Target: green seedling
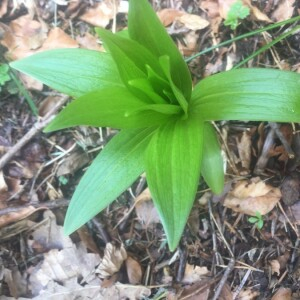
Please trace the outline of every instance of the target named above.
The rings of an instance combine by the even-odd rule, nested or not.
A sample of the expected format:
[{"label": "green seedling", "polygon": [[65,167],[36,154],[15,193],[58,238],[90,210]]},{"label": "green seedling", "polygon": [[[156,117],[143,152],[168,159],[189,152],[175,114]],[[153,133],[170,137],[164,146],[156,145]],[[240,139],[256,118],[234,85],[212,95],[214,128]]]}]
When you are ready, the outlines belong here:
[{"label": "green seedling", "polygon": [[9,66],[6,64],[0,64],[0,92],[2,88],[2,86],[4,86],[6,82],[10,81],[11,79],[9,75]]},{"label": "green seedling", "polygon": [[101,29],[97,31],[106,48],[107,53],[81,49],[62,49],[39,53],[10,64],[14,68],[32,76],[55,89],[76,98],[63,110],[44,131],[48,132],[78,125],[110,127],[121,129],[109,142],[95,159],[81,180],[73,196],[67,212],[64,227],[66,235],[73,232],[106,207],[133,183],[145,171],[154,203],[159,213],[167,238],[170,250],[175,250],[181,238],[186,222],[194,201],[201,175],[213,192],[217,194],[222,191],[224,183],[223,163],[219,143],[211,121],[226,120],[243,120],[283,122],[300,122],[300,74],[272,69],[238,69],[217,74],[204,79],[193,87],[190,72],[180,53],[160,22],[147,0],[129,0],[128,29],[128,36],[123,36]]},{"label": "green seedling", "polygon": [[264,224],[263,216],[260,214],[262,213],[256,212],[256,216],[255,217],[251,217],[247,220],[251,223],[254,224],[256,224],[256,226],[258,229],[262,229],[262,228]]},{"label": "green seedling", "polygon": [[236,29],[239,23],[239,20],[243,20],[244,19],[250,14],[250,10],[248,6],[243,5],[242,1],[238,0],[231,5],[225,21],[224,20],[224,25],[229,26],[230,26],[231,29],[234,30]]}]

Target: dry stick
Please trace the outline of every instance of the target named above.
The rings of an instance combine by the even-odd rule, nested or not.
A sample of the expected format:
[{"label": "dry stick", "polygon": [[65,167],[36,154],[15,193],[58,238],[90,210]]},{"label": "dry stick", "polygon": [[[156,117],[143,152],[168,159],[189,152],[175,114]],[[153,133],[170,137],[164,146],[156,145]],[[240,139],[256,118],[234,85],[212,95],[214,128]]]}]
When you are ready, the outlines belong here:
[{"label": "dry stick", "polygon": [[277,123],[269,122],[270,127],[274,130],[277,136],[280,140],[288,154],[288,156],[290,159],[294,159],[295,158],[295,154],[291,147],[288,143],[282,132],[281,132],[279,127]]},{"label": "dry stick", "polygon": [[213,296],[212,300],[216,300],[219,299],[219,296],[226,282],[229,275],[232,271],[234,269],[235,263],[235,259],[233,258],[231,258],[225,271],[214,294],[214,298]]},{"label": "dry stick", "polygon": [[57,208],[64,207],[69,205],[70,201],[69,199],[60,199],[53,201],[49,201],[42,203],[31,203],[20,206],[8,207],[0,210],[0,216],[2,216],[11,213],[17,213],[27,207],[32,206],[36,208],[45,208],[52,209]]},{"label": "dry stick", "polygon": [[247,280],[252,270],[249,269],[249,271],[248,269],[242,281],[239,286],[235,292],[233,296],[233,300],[235,300],[241,291]]},{"label": "dry stick", "polygon": [[0,170],[4,167],[15,154],[26,144],[39,132],[45,127],[53,120],[54,116],[58,109],[62,107],[69,97],[64,95],[59,101],[44,117],[37,121],[29,131],[12,147],[8,150],[8,152],[1,157],[0,162]]}]

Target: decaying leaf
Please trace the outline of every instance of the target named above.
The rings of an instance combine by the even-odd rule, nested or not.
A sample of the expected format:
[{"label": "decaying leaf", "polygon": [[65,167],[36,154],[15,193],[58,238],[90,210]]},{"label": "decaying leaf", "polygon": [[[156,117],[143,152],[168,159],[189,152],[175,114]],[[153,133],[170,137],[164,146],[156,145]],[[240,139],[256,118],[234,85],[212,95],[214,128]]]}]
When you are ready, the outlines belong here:
[{"label": "decaying leaf", "polygon": [[102,278],[106,278],[113,275],[114,274],[120,270],[121,266],[123,263],[127,258],[127,253],[125,249],[123,244],[119,247],[116,246],[111,243],[107,243],[105,249],[103,258],[101,262],[97,268],[96,273]]},{"label": "decaying leaf", "polygon": [[285,21],[286,20],[291,18],[292,17],[295,5],[295,0],[281,0],[275,11],[272,14],[272,19],[273,19],[277,22]]},{"label": "decaying leaf", "polygon": [[235,299],[240,300],[255,300],[260,293],[259,292],[259,291],[251,289],[252,288],[246,288],[242,289],[239,293],[238,297]]},{"label": "decaying leaf", "polygon": [[181,22],[186,28],[194,31],[203,29],[209,26],[209,22],[205,19],[197,15],[191,14],[184,14],[176,18],[179,22]]},{"label": "decaying leaf", "polygon": [[237,212],[242,213],[253,216],[258,212],[262,215],[264,215],[271,211],[279,201],[281,197],[280,189],[271,186],[266,184],[257,177],[250,180],[251,181],[244,180],[237,182],[232,191],[229,192],[226,197],[223,205]]},{"label": "decaying leaf", "polygon": [[148,188],[147,188],[136,198],[135,202],[136,202],[135,208],[136,212],[138,218],[145,228],[146,228],[152,224],[159,223],[160,223],[160,219],[159,218],[158,213],[152,201],[150,192]]},{"label": "decaying leaf", "polygon": [[209,274],[207,267],[201,267],[188,264],[186,264],[185,270],[184,277],[182,280],[183,283],[190,284],[200,281],[204,276]]},{"label": "decaying leaf", "polygon": [[142,279],[142,269],[140,263],[136,260],[130,256],[129,255],[125,261],[127,272],[128,277],[130,285],[131,284],[140,284]]},{"label": "decaying leaf", "polygon": [[286,288],[282,287],[278,289],[276,293],[275,293],[271,299],[272,300],[291,300],[292,298],[292,292],[290,288]]},{"label": "decaying leaf", "polygon": [[272,275],[275,274],[278,276],[280,275],[280,265],[279,261],[275,259],[276,260],[272,260],[269,262],[271,269],[271,273]]},{"label": "decaying leaf", "polygon": [[175,9],[165,8],[167,9],[163,9],[158,12],[157,13],[158,16],[163,25],[167,27],[168,26],[172,24],[177,18],[185,14],[183,12],[179,10]]}]

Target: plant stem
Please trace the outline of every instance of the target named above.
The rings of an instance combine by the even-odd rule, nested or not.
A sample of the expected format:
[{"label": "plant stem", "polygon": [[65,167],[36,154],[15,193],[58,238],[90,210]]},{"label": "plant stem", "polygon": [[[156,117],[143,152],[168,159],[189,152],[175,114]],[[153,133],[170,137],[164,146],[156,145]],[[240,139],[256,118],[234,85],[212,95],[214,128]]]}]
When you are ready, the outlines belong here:
[{"label": "plant stem", "polygon": [[243,65],[256,56],[272,47],[275,44],[286,38],[290,35],[294,33],[295,31],[300,30],[300,25],[281,35],[266,45],[262,47],[243,60],[232,68],[235,69],[236,69]]},{"label": "plant stem", "polygon": [[300,20],[300,16],[296,16],[298,17],[291,18],[291,19],[276,23],[250,32],[233,38],[229,40],[225,41],[214,46],[208,48],[190,57],[185,59],[187,63],[196,58],[202,55],[215,49],[220,47],[225,46],[241,39],[247,38],[257,34],[263,32],[282,26],[291,23],[295,22]]}]

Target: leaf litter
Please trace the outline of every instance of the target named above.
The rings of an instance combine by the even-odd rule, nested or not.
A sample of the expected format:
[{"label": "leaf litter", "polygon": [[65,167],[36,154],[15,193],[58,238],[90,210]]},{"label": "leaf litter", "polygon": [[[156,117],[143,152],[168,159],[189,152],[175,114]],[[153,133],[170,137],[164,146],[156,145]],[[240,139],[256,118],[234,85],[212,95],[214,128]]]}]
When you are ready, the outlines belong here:
[{"label": "leaf litter", "polygon": [[[196,203],[178,253],[172,254],[167,250],[163,232],[149,193],[142,178],[96,219],[69,238],[61,234],[65,208],[59,205],[61,198],[69,199],[76,184],[94,155],[115,133],[109,129],[76,129],[68,132],[37,136],[38,143],[46,145],[46,151],[38,150],[36,155],[41,157],[40,161],[33,161],[24,151],[17,153],[7,168],[3,169],[0,183],[1,223],[0,275],[1,283],[0,292],[6,300],[14,297],[33,299],[70,299],[91,297],[95,299],[143,299],[163,295],[180,299],[212,299],[228,265],[227,258],[232,250],[237,261],[224,283],[218,299],[297,299],[299,276],[299,236],[289,225],[299,226],[300,214],[298,167],[300,149],[297,139],[297,128],[280,128],[287,143],[283,144],[276,132],[268,138],[271,127],[267,124],[249,124],[241,122],[221,122],[216,124],[223,135],[220,139],[227,160],[228,190],[222,196],[213,198],[209,192],[202,204]],[[79,47],[104,51],[88,23],[120,30],[126,26],[127,1],[105,1],[91,5],[78,1],[54,1],[35,7],[28,1],[2,1],[0,5],[0,20],[1,44],[4,49],[6,59],[13,60],[40,51],[64,47]],[[185,57],[227,39],[234,33],[222,26],[230,5],[235,1],[215,0],[182,2],[176,0],[154,2],[159,16]],[[0,154],[5,153],[33,124],[33,119],[24,101],[4,89],[0,110]],[[248,55],[266,41],[258,36],[214,51],[191,62],[190,67],[195,80],[232,67],[235,61]],[[254,21],[263,26],[267,23],[285,20],[298,13],[294,0],[281,1],[242,2],[250,8],[250,16],[237,29],[236,35],[244,33],[244,24],[255,30]],[[272,55],[263,54],[248,67],[261,63],[276,67],[275,54],[287,69],[299,70],[299,56],[296,51],[299,44],[297,34],[281,46],[274,47]],[[23,79],[38,105],[49,102],[49,108],[56,103],[50,98],[57,95],[39,84]],[[264,226],[259,232],[243,215],[254,215],[258,212],[264,215]],[[50,201],[58,206],[50,211],[44,206]],[[292,148],[296,158],[289,158],[287,144]],[[206,187],[201,183],[199,187],[199,199]],[[78,164],[78,153],[83,153],[84,160]],[[253,172],[258,168],[260,178],[254,179]],[[264,164],[258,163],[260,158],[264,158]],[[284,206],[283,212],[278,208]]]}]

